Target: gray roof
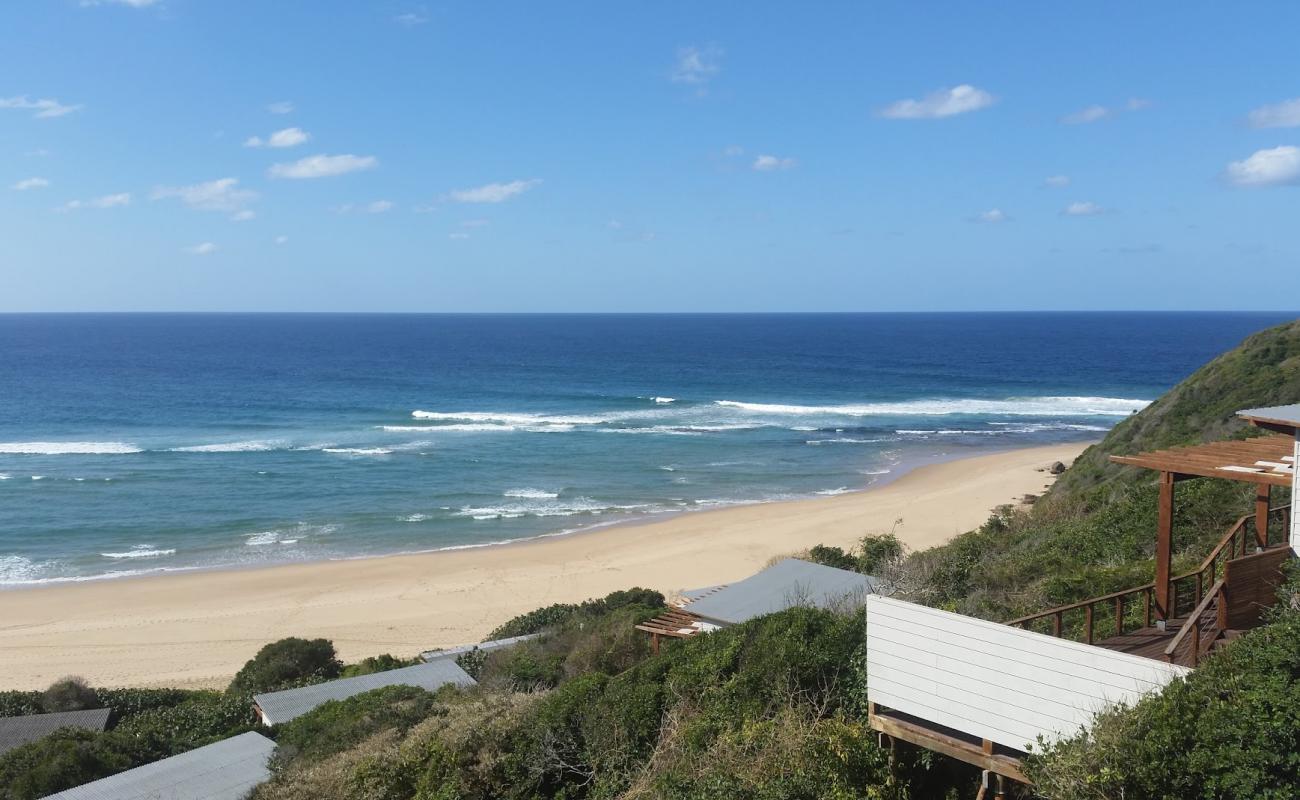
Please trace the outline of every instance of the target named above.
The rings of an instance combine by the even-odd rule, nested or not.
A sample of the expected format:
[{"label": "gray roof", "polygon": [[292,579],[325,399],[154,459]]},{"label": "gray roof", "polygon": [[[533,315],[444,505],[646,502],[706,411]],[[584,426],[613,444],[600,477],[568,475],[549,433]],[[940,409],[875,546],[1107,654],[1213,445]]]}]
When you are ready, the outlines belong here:
[{"label": "gray roof", "polygon": [[1300,404],[1293,404],[1289,405],[1249,409],[1238,412],[1238,416],[1300,427]]},{"label": "gray roof", "polygon": [[800,605],[828,608],[846,601],[860,603],[882,583],[879,579],[858,573],[825,566],[797,559],[786,559],[760,572],[685,605],[685,610],[708,621],[723,624],[735,624],[763,615]]},{"label": "gray roof", "polygon": [[50,800],[242,800],[254,786],[271,778],[267,764],[276,744],[258,733],[250,732],[48,796]]},{"label": "gray roof", "polygon": [[63,727],[71,727],[82,728],[94,731],[103,731],[107,724],[111,709],[98,709],[62,712],[15,717],[0,718],[0,754],[45,736]]},{"label": "gray roof", "polygon": [[329,700],[342,700],[364,692],[388,686],[403,685],[415,686],[433,691],[447,684],[462,686],[474,685],[475,681],[450,658],[435,658],[427,663],[360,676],[340,679],[293,689],[255,695],[254,700],[265,718],[272,724],[284,723],[310,711]]},{"label": "gray roof", "polygon": [[442,658],[454,657],[477,650],[483,652],[509,647],[519,643],[540,637],[542,633],[531,633],[517,636],[442,649],[426,651],[421,653],[421,658],[426,661],[432,661]]}]

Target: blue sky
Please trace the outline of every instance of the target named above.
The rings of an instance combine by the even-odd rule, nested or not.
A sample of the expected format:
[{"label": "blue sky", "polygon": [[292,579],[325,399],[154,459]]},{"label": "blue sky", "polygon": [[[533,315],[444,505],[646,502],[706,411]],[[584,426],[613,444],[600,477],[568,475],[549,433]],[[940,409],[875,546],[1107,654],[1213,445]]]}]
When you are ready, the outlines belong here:
[{"label": "blue sky", "polygon": [[739,2],[575,3],[239,2],[235,0],[16,0],[0,5],[0,310],[654,311],[1048,309],[1282,309],[1300,306],[1300,3],[1122,3],[751,3]]}]

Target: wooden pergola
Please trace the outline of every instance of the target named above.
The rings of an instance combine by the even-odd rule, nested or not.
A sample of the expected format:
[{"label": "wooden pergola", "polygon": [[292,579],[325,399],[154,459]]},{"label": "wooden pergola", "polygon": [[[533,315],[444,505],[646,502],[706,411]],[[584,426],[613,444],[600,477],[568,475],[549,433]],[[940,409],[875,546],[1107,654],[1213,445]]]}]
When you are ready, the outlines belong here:
[{"label": "wooden pergola", "polygon": [[1285,435],[1270,435],[1259,437],[1160,450],[1128,456],[1109,456],[1112,462],[1155,470],[1160,473],[1159,516],[1156,550],[1155,611],[1157,619],[1163,622],[1171,619],[1173,610],[1170,605],[1173,519],[1175,485],[1184,480],[1201,477],[1214,477],[1256,484],[1255,523],[1256,544],[1261,549],[1266,548],[1272,486],[1290,487],[1295,473],[1294,439]]}]

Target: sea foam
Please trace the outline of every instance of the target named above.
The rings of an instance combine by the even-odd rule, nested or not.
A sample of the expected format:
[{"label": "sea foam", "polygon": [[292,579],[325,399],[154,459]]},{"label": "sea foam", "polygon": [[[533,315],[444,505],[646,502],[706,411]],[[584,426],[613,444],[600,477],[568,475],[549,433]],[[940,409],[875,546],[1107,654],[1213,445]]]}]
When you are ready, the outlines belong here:
[{"label": "sea foam", "polygon": [[133,444],[113,441],[101,442],[46,442],[39,441],[35,442],[12,442],[0,443],[0,454],[47,455],[59,455],[72,454],[83,455],[96,454],[115,455],[141,453],[142,449]]},{"label": "sea foam", "polygon": [[152,558],[174,554],[177,550],[173,549],[158,549],[155,545],[149,544],[135,545],[131,550],[122,552],[108,552],[100,553],[101,557],[112,559],[121,559]]},{"label": "sea foam", "polygon": [[1079,396],[1035,396],[1029,397],[1000,399],[938,398],[888,403],[874,403],[819,406],[805,405],[755,403],[727,400],[715,401],[716,406],[769,415],[878,416],[998,415],[1015,416],[1126,416],[1147,406],[1151,401],[1139,399]]}]

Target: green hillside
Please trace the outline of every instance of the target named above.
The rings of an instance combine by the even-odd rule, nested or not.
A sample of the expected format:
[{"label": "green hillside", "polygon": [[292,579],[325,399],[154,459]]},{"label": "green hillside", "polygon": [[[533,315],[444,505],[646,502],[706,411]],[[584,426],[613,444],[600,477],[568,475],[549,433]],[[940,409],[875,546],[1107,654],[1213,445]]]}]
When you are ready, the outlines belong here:
[{"label": "green hillside", "polygon": [[1234,415],[1243,408],[1286,404],[1300,401],[1300,319],[1252,335],[1238,347],[1212,360],[1142,411],[1118,424],[1100,443],[1088,449],[1058,481],[1052,493],[1071,495],[1116,478],[1140,478],[1140,472],[1109,463],[1107,457],[1244,435],[1250,427]]}]

